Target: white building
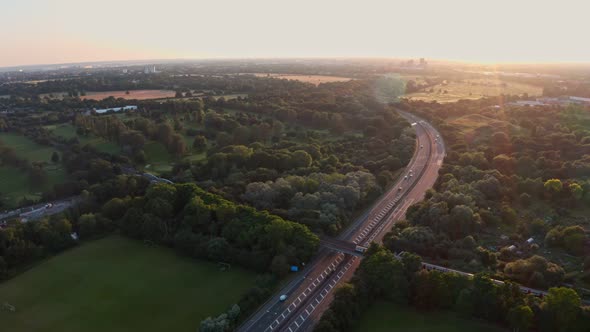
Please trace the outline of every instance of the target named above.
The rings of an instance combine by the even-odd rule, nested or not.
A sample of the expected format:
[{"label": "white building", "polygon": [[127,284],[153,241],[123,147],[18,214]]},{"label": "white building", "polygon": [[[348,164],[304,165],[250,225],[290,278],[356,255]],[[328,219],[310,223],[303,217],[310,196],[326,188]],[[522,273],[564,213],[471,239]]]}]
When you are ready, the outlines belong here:
[{"label": "white building", "polygon": [[119,107],[113,108],[99,109],[95,109],[94,112],[98,114],[102,114],[110,112],[119,112],[123,111],[123,112],[131,110],[137,110],[138,107],[133,105],[128,105],[130,106]]}]

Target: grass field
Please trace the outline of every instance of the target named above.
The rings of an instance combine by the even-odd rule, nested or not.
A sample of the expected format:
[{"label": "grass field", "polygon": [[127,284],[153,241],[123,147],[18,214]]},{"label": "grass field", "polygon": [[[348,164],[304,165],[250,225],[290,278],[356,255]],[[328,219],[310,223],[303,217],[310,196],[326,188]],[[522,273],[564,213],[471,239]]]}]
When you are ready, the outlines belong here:
[{"label": "grass field", "polygon": [[8,302],[16,307],[16,313],[0,311],[0,330],[15,332],[52,332],[155,331],[196,331],[200,321],[208,316],[217,315],[236,302],[245,291],[254,284],[255,275],[236,268],[221,273],[215,264],[177,256],[171,249],[148,247],[139,242],[117,236],[113,236],[88,243],[45,261],[24,273],[0,285],[0,303]]},{"label": "grass field", "polygon": [[47,177],[47,181],[41,185],[31,183],[27,172],[21,170],[10,166],[0,166],[0,191],[2,201],[7,209],[13,208],[24,198],[35,200],[40,198],[43,191],[50,189],[53,185],[64,182],[67,176],[61,164],[54,164],[50,161],[52,153],[57,150],[51,147],[40,145],[24,136],[13,133],[0,133],[0,140],[7,146],[14,148],[15,152],[19,158],[25,159],[31,162],[44,162],[48,164],[44,167]]},{"label": "grass field", "polygon": [[65,123],[63,124],[45,126],[45,128],[52,131],[55,135],[63,137],[67,139],[77,137],[81,145],[90,145],[96,148],[98,151],[113,154],[119,154],[121,150],[119,145],[115,143],[99,137],[93,135],[85,136],[81,136],[77,135],[75,126]]},{"label": "grass field", "polygon": [[[130,90],[128,95],[125,90],[120,90],[118,91],[109,91],[95,92],[91,91],[87,92],[85,96],[80,96],[81,99],[88,99],[101,100],[110,97],[128,99],[144,100],[149,99],[170,98],[175,96],[175,91],[167,90]],[[48,97],[52,99],[62,99],[68,96],[68,92],[56,92],[54,93],[48,93],[39,95],[41,99]]]},{"label": "grass field", "polygon": [[312,75],[305,75],[283,74],[276,74],[256,73],[255,76],[260,77],[270,77],[291,80],[297,80],[302,82],[311,83],[317,86],[321,83],[344,82],[352,80],[352,78],[334,76]]},{"label": "grass field", "polygon": [[490,332],[506,332],[507,330],[479,321],[464,319],[451,312],[443,312],[421,313],[410,307],[399,306],[391,303],[383,302],[379,302],[374,304],[358,323],[354,331],[359,332],[371,331],[372,332],[389,332],[393,331],[416,332],[444,332],[467,331]]},{"label": "grass field", "polygon": [[7,146],[13,147],[16,153],[20,158],[30,160],[28,161],[50,162],[51,156],[55,149],[51,147],[47,146],[40,145],[31,140],[25,136],[14,133],[0,133],[0,140]]},{"label": "grass field", "polygon": [[510,82],[498,79],[475,79],[451,81],[444,84],[439,84],[432,87],[432,91],[422,92],[418,92],[405,95],[404,97],[413,100],[436,101],[443,103],[455,102],[461,99],[479,99],[483,97],[496,96],[503,94],[520,95],[526,93],[530,96],[538,96],[542,94],[542,88],[526,84]]},{"label": "grass field", "polygon": [[494,133],[499,132],[503,132],[510,136],[525,134],[527,130],[521,127],[508,122],[492,118],[478,114],[471,114],[452,119],[447,123],[464,136],[466,143],[476,143],[489,140]]},{"label": "grass field", "polygon": [[145,167],[148,172],[158,174],[164,172],[171,171],[174,163],[174,157],[169,153],[164,145],[158,142],[154,141],[150,141],[144,145],[144,151],[147,158],[146,167]]}]

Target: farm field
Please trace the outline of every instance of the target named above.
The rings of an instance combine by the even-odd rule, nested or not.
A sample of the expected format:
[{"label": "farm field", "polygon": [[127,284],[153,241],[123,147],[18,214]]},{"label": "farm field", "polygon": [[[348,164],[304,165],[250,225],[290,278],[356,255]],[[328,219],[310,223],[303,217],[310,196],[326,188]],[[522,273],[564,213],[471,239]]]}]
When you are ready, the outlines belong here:
[{"label": "farm field", "polygon": [[320,83],[343,82],[352,80],[352,78],[334,76],[312,75],[305,75],[283,74],[276,74],[258,73],[253,74],[258,77],[270,77],[284,79],[293,80],[297,80],[302,82],[311,83],[315,85],[319,85]]},{"label": "farm field", "polygon": [[506,332],[507,330],[501,328],[484,322],[473,320],[463,319],[454,313],[448,312],[441,312],[421,313],[410,307],[401,306],[386,302],[379,302],[374,304],[367,313],[363,315],[356,327],[355,332],[361,332],[365,331],[378,332],[403,331],[412,332],[444,332],[467,331],[490,332]]},{"label": "farm field", "polygon": [[209,316],[216,315],[225,310],[235,303],[246,290],[254,284],[255,274],[236,268],[223,272],[214,264],[178,256],[171,249],[146,246],[141,242],[117,236],[112,236],[87,243],[43,262],[15,278],[0,284],[0,302],[7,302],[16,307],[16,312],[0,311],[2,330],[15,332],[28,331],[60,332],[125,331],[196,331],[201,320]]},{"label": "farm field", "polygon": [[526,93],[530,96],[538,96],[542,94],[542,88],[526,84],[510,82],[498,79],[470,79],[466,80],[451,81],[444,84],[440,84],[433,86],[431,90],[427,88],[428,92],[418,92],[405,95],[404,97],[412,100],[435,101],[442,103],[446,103],[455,102],[462,99],[479,99],[483,97],[497,96],[502,94],[519,95]]},{"label": "farm field", "polygon": [[[128,95],[125,90],[120,90],[118,91],[101,91],[95,92],[91,91],[85,92],[86,96],[80,96],[82,100],[88,99],[101,100],[110,97],[128,99],[145,100],[149,99],[170,98],[175,96],[175,91],[169,90],[130,90]],[[40,96],[41,99],[47,97],[54,99],[61,99],[68,96],[67,92],[58,92],[54,93],[50,93],[42,94]]]}]

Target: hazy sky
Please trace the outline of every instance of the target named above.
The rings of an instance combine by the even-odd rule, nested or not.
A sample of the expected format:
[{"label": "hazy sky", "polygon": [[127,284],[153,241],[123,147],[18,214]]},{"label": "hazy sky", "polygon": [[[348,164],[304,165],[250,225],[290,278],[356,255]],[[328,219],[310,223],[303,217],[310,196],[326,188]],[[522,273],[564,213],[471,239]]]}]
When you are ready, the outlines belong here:
[{"label": "hazy sky", "polygon": [[421,0],[357,1],[337,0],[171,0],[161,1],[139,0],[0,0],[0,66],[47,63],[166,58],[259,57],[418,57],[491,62],[537,62],[590,61],[589,25],[588,20],[590,7],[587,0],[485,0]]}]

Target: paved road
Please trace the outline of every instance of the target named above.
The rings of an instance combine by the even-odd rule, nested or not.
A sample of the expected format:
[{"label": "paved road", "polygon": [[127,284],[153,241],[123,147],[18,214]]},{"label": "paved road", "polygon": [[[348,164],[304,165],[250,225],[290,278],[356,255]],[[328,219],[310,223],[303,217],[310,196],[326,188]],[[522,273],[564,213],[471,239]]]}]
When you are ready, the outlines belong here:
[{"label": "paved road", "polygon": [[[6,221],[12,219],[19,218],[24,222],[38,219],[44,217],[60,213],[77,204],[80,202],[80,195],[54,201],[39,203],[34,205],[0,213],[0,222]],[[165,183],[172,184],[173,182],[167,179],[159,177],[149,173],[142,173],[132,168],[126,168],[124,171],[125,174],[142,176],[153,183]]]},{"label": "paved road", "polygon": [[49,202],[41,203],[13,210],[0,213],[0,221],[3,221],[16,218],[21,218],[24,222],[55,214],[62,212],[79,202],[79,196],[75,196],[64,199]]},{"label": "paved road", "polygon": [[[360,262],[360,258],[330,251],[323,247],[312,262],[305,267],[301,273],[270,299],[237,330],[240,331],[304,331],[311,330],[331,301],[332,291],[337,284],[350,278]],[[379,243],[394,221],[404,218],[407,207],[423,198],[425,191],[433,186],[444,157],[444,146],[437,136],[438,132],[427,123],[407,113],[401,114],[412,122],[417,134],[417,145],[416,152],[403,175],[386,194],[382,196],[374,206],[356,220],[339,238],[366,246],[375,240]],[[285,302],[279,302],[279,296],[283,294],[289,295]]]}]

